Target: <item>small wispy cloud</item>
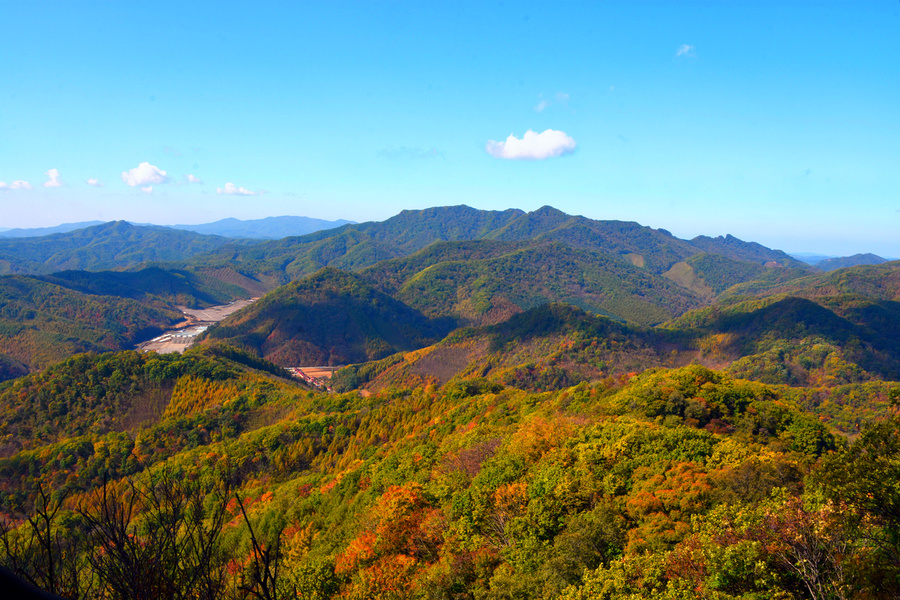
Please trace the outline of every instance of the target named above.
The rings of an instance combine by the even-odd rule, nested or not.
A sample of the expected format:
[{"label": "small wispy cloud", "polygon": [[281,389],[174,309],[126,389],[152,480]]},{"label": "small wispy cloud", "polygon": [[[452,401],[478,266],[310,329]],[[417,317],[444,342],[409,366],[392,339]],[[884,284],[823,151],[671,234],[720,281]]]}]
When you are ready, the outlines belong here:
[{"label": "small wispy cloud", "polygon": [[192,174],[188,174],[186,177],[187,182],[190,183],[194,183],[201,184],[204,182]]},{"label": "small wispy cloud", "polygon": [[29,182],[22,180],[15,180],[8,184],[4,181],[0,181],[0,191],[17,190],[23,189],[28,190],[32,190],[33,186]]},{"label": "small wispy cloud", "polygon": [[261,194],[261,191],[252,191],[246,188],[237,186],[234,184],[229,182],[223,187],[217,187],[217,194],[248,196],[253,196]]},{"label": "small wispy cloud", "polygon": [[87,184],[94,187],[103,187],[103,185],[98,179],[94,178],[90,178],[86,180]]},{"label": "small wispy cloud", "polygon": [[63,183],[59,177],[59,173],[58,169],[52,168],[45,172],[45,174],[49,179],[42,184],[46,188],[51,188],[62,187]]},{"label": "small wispy cloud", "polygon": [[141,162],[139,166],[121,174],[122,179],[128,186],[135,187],[151,186],[154,184],[162,184],[167,183],[169,179],[166,172],[147,162]]},{"label": "small wispy cloud", "polygon": [[542,93],[538,95],[539,101],[533,108],[536,112],[541,113],[549,107],[556,103],[560,104],[567,108],[570,98],[570,94],[563,92],[559,92],[554,95],[554,102],[544,98]]},{"label": "small wispy cloud", "polygon": [[162,149],[163,153],[171,155],[178,157],[182,157],[182,153],[175,148],[170,146],[164,146]]},{"label": "small wispy cloud", "polygon": [[677,50],[675,55],[676,57],[689,56],[695,56],[695,47],[691,45],[687,44],[682,44]]},{"label": "small wispy cloud", "polygon": [[415,160],[439,158],[444,156],[443,152],[434,147],[427,149],[416,147],[410,147],[402,146],[398,148],[378,150],[378,156],[383,158],[394,159],[404,159]]},{"label": "small wispy cloud", "polygon": [[145,186],[141,187],[141,189],[144,193],[151,194],[152,194],[153,190],[153,185],[148,185],[150,186]]},{"label": "small wispy cloud", "polygon": [[486,145],[486,152],[495,158],[511,160],[541,160],[570,154],[575,151],[576,143],[574,139],[562,131],[548,129],[539,134],[529,129],[520,140],[512,134],[504,141],[500,142],[493,140],[489,140]]}]

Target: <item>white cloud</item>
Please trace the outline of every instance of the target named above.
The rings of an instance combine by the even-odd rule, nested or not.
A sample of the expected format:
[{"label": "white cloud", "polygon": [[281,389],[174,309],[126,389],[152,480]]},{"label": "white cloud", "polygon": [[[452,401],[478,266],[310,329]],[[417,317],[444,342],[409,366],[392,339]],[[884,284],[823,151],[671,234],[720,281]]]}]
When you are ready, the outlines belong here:
[{"label": "white cloud", "polygon": [[196,183],[201,184],[204,182],[192,174],[188,174],[186,177],[187,182],[190,183]]},{"label": "white cloud", "polygon": [[557,102],[558,101],[562,103],[566,103],[569,101],[570,97],[569,93],[558,92],[556,95]]},{"label": "white cloud", "polygon": [[169,181],[166,172],[147,162],[142,162],[138,167],[122,173],[121,177],[124,182],[131,187],[146,186],[154,184],[163,184]]},{"label": "white cloud", "polygon": [[95,187],[103,187],[103,185],[98,179],[94,178],[90,178],[86,180],[87,184],[92,186]]},{"label": "white cloud", "polygon": [[0,190],[12,190],[23,189],[30,190],[34,188],[29,182],[21,180],[16,180],[8,184],[6,182],[0,181]]},{"label": "white cloud", "polygon": [[521,160],[543,160],[549,158],[562,156],[574,152],[576,145],[575,140],[562,131],[548,129],[539,134],[529,129],[520,140],[511,134],[503,143],[493,140],[487,141],[486,150],[494,158]]},{"label": "white cloud", "polygon": [[676,57],[687,56],[693,56],[695,50],[694,46],[686,44],[682,44],[678,49],[676,53]]},{"label": "white cloud", "polygon": [[148,194],[152,194],[153,190],[153,186],[151,185],[147,186],[145,186],[141,187],[141,190],[146,193]]},{"label": "white cloud", "polygon": [[49,188],[61,187],[63,184],[59,178],[59,171],[54,168],[45,172],[45,174],[49,179],[43,183],[43,186]]},{"label": "white cloud", "polygon": [[541,112],[550,106],[550,102],[547,101],[542,99],[534,108],[535,111],[540,113]]},{"label": "white cloud", "polygon": [[255,192],[242,187],[235,186],[234,184],[229,182],[225,184],[224,188],[220,187],[217,188],[217,193],[220,194],[249,196],[258,195],[262,192]]}]

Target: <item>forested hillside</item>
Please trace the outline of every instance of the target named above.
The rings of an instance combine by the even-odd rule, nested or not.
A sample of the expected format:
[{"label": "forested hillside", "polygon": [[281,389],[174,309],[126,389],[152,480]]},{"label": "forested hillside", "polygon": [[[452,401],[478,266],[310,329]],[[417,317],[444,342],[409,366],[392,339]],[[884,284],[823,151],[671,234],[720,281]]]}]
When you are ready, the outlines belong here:
[{"label": "forested hillside", "polygon": [[287,366],[336,365],[378,359],[398,351],[418,348],[437,340],[449,330],[448,323],[433,322],[420,313],[374,288],[370,283],[358,276],[333,269],[324,269],[314,276],[283,286],[253,304],[230,316],[208,333],[207,340],[222,341],[254,352],[276,363]]},{"label": "forested hillside", "polygon": [[735,286],[726,297],[747,294],[762,296],[787,293],[812,299],[827,297],[854,296],[868,298],[872,300],[893,302],[900,299],[900,262],[891,262],[878,265],[865,265],[839,269],[820,274],[805,274],[801,277],[796,276],[786,281],[775,279],[761,279],[756,282],[750,282]]},{"label": "forested hillside", "polygon": [[65,270],[100,270],[131,266],[154,261],[179,261],[210,251],[229,243],[252,243],[248,241],[239,242],[218,236],[207,236],[191,232],[155,226],[136,226],[123,221],[115,221],[72,231],[37,237],[0,239],[0,274],[44,274]]},{"label": "forested hillside", "polygon": [[[896,416],[870,427],[850,446],[777,387],[741,381],[699,366],[648,371],[550,392],[531,392],[484,380],[452,380],[443,386],[393,387],[369,396],[315,393],[248,367],[246,355],[223,350],[218,356],[193,352],[180,357],[141,357],[132,353],[72,359],[59,368],[0,386],[0,400],[8,414],[29,415],[4,429],[6,457],[0,460],[6,564],[44,587],[71,597],[141,598],[176,590],[179,594],[217,598],[260,596],[411,598],[606,598],[895,597],[898,593],[895,533],[899,530],[888,491],[898,486]],[[86,391],[57,400],[53,388],[76,389],[82,380]],[[42,534],[53,531],[55,542],[41,547]],[[886,396],[898,398],[900,388],[887,387]],[[36,511],[38,520],[16,520]]]},{"label": "forested hillside", "polygon": [[[365,275],[381,283],[398,298],[431,317],[452,316],[464,324],[486,324],[498,322],[517,312],[552,302],[564,302],[621,320],[645,325],[659,323],[703,304],[702,299],[664,278],[602,253],[575,249],[556,242],[525,246],[483,258],[465,257],[441,258],[415,272],[417,262],[421,265],[422,252],[429,258],[437,258],[437,253],[428,248],[406,259],[395,259],[363,271]],[[409,274],[402,282],[396,281],[400,273]],[[475,251],[486,250],[486,246],[478,246]],[[504,245],[493,249],[509,248]]]},{"label": "forested hillside", "polygon": [[[0,278],[0,379],[0,472],[0,564],[48,591],[79,600],[166,598],[465,599],[709,598],[717,600],[900,597],[900,535],[896,491],[900,486],[900,277],[897,263],[817,272],[764,247],[730,237],[683,240],[637,224],[576,218],[547,207],[531,213],[451,207],[405,212],[383,223],[363,223],[255,245],[228,244],[187,261]],[[181,318],[176,305],[204,306],[251,295],[263,297],[210,329],[197,347],[169,356],[129,351],[135,341]],[[292,380],[282,366],[346,365],[334,374],[330,392]]]},{"label": "forested hillside", "polygon": [[338,371],[334,378],[335,389],[343,391],[363,388],[373,391],[399,387],[442,385],[453,379],[482,379],[531,391],[559,390],[581,382],[601,380],[663,365],[683,365],[696,357],[680,334],[633,327],[562,304],[547,304],[514,315],[500,324],[457,330],[435,345],[405,354],[394,355],[378,361],[349,366]]},{"label": "forested hillside", "polygon": [[826,259],[816,263],[816,267],[825,271],[830,271],[841,268],[863,265],[875,265],[882,264],[889,261],[879,256],[869,253],[857,254],[852,256]]},{"label": "forested hillside", "polygon": [[[261,295],[291,281],[312,275],[326,266],[363,274],[385,293],[434,320],[461,325],[495,324],[518,312],[550,302],[564,302],[629,323],[652,326],[708,304],[735,284],[753,285],[762,290],[810,274],[777,252],[729,237],[687,241],[635,223],[599,221],[568,215],[547,206],[531,213],[515,210],[496,212],[457,206],[404,212],[384,222],[352,224],[303,236],[251,244],[184,231],[114,222],[65,233],[33,238],[0,240],[0,272],[42,272],[44,280],[86,295],[128,298],[160,310],[172,310],[178,305],[198,307]],[[31,356],[48,343],[29,341],[13,358],[31,365],[44,365],[81,350],[122,348],[138,339],[133,335],[110,346],[81,333],[60,342],[59,349],[36,361]],[[63,315],[75,327],[96,327],[96,318],[76,315]],[[338,352],[342,362],[375,356],[384,352]],[[330,350],[297,355],[297,350],[284,351],[291,355],[328,358]],[[9,346],[18,331],[9,330],[0,342]],[[388,343],[384,350],[413,347],[405,344]],[[332,340],[331,346],[354,345]],[[326,327],[327,319],[309,327]],[[423,336],[433,342],[435,333]]]},{"label": "forested hillside", "polygon": [[159,267],[149,267],[132,271],[62,271],[36,278],[85,294],[112,296],[134,299],[146,304],[154,304],[172,308],[177,305],[193,308],[227,303],[239,298],[243,298],[260,289],[246,289],[243,281],[232,283],[210,274],[181,270],[164,269]]},{"label": "forested hillside", "polygon": [[34,369],[43,368],[79,352],[117,350],[131,347],[136,343],[152,337],[182,319],[182,315],[175,310],[147,305],[131,299],[105,295],[84,294],[55,284],[28,277],[3,275],[0,279],[0,353]]}]

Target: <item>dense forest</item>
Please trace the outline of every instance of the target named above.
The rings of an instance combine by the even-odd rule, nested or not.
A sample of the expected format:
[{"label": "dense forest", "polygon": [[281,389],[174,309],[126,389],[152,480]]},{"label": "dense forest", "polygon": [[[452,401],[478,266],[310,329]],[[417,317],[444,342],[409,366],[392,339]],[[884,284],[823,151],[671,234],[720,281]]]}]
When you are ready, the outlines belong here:
[{"label": "dense forest", "polygon": [[[28,401],[29,421],[14,421],[4,432],[7,450],[0,464],[4,509],[4,563],[43,587],[70,597],[167,597],[530,598],[714,597],[719,598],[891,598],[900,593],[896,513],[898,418],[888,409],[850,443],[804,409],[787,389],[738,380],[698,365],[650,371],[538,393],[482,379],[453,380],[442,386],[393,387],[371,395],[319,393],[272,375],[258,359],[222,347],[169,358],[125,353],[77,357],[45,373],[5,384],[0,402],[13,415]],[[881,403],[897,402],[900,387],[885,386]],[[66,386],[86,390],[58,400],[52,390]]]},{"label": "dense forest", "polygon": [[0,276],[0,355],[32,368],[43,368],[79,352],[116,350],[133,347],[135,343],[152,337],[183,318],[173,305],[158,305],[142,303],[132,299],[100,294],[87,294],[52,283],[25,276]]},{"label": "dense forest", "polygon": [[[173,259],[153,247],[171,234],[123,224],[29,240],[7,264],[33,273],[0,277],[0,565],[44,590],[72,599],[205,598],[465,599],[588,598],[831,599],[900,598],[900,264],[861,265],[824,272],[773,250],[731,237],[683,239],[633,223],[584,219],[547,207],[531,213],[448,207],[402,213],[382,223],[349,224],[299,237],[247,243],[184,232]],[[134,343],[181,320],[180,306],[203,307],[255,295],[263,297],[222,321],[184,354],[137,353]],[[283,366],[334,365],[329,390],[292,378]]]}]

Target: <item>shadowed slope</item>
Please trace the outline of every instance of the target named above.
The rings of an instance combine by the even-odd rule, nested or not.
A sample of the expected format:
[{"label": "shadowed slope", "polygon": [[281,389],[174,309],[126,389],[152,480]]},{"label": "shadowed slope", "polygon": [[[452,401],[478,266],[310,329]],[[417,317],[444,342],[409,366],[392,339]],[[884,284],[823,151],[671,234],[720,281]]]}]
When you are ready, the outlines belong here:
[{"label": "shadowed slope", "polygon": [[431,343],[446,332],[415,310],[377,290],[368,282],[358,276],[327,267],[311,277],[282,286],[253,304],[229,317],[208,333],[208,340],[221,340],[253,351],[269,360],[282,365],[328,365],[377,359],[401,350],[411,350]]}]

